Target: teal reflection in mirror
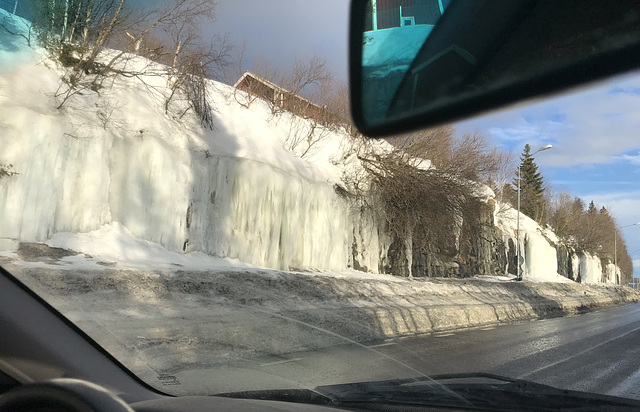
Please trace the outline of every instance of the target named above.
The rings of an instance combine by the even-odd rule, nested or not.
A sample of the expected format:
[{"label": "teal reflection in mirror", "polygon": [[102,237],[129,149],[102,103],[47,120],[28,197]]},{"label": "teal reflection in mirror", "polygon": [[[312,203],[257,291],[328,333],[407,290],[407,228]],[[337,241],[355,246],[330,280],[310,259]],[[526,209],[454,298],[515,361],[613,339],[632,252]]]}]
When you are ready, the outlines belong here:
[{"label": "teal reflection in mirror", "polygon": [[370,125],[378,123],[386,118],[393,98],[409,68],[434,27],[443,14],[451,0],[369,0],[367,7],[364,26],[362,55],[363,105],[363,115]]},{"label": "teal reflection in mirror", "polygon": [[437,124],[527,98],[564,89],[571,86],[637,68],[640,45],[640,0],[449,0],[361,0],[353,2],[356,32],[352,32],[352,46],[362,52],[356,55],[356,69],[351,81],[361,86],[354,90],[355,122],[362,130],[377,134],[411,128],[424,124]]}]

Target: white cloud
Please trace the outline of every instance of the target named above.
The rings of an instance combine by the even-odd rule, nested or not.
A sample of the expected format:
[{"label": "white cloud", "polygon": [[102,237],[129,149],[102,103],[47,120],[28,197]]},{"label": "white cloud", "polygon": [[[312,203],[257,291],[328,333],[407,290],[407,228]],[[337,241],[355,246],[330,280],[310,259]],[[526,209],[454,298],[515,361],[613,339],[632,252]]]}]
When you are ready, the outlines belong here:
[{"label": "white cloud", "polygon": [[504,142],[519,142],[523,145],[526,143],[532,144],[533,146],[542,145],[547,142],[553,141],[558,134],[570,132],[571,126],[561,122],[550,121],[546,121],[531,123],[522,118],[514,124],[506,127],[492,127],[488,129],[488,133],[494,138]]},{"label": "white cloud", "polygon": [[627,161],[633,164],[640,165],[640,154],[638,155],[626,155],[618,156],[617,158],[622,160]]},{"label": "white cloud", "polygon": [[[621,225],[625,225],[640,222],[640,191],[628,191],[624,192],[614,192],[603,194],[594,194],[581,196],[586,203],[593,200],[595,204],[606,207],[617,221]],[[640,241],[640,230],[638,236]],[[640,243],[637,247],[640,248]]]},{"label": "white cloud", "polygon": [[[461,123],[458,127],[463,131],[478,130],[487,134],[504,146],[511,147],[518,143],[516,151],[519,152],[526,141],[534,147],[550,143],[554,145],[554,150],[540,157],[539,163],[554,166],[570,166],[582,164],[602,164],[621,160],[640,163],[634,156],[624,157],[619,154],[640,149],[640,139],[637,134],[640,129],[640,95],[632,93],[611,92],[617,90],[637,90],[640,86],[640,74],[635,74],[617,78],[550,99],[541,99],[529,105],[522,104],[518,107]],[[556,121],[548,120],[560,112],[563,116]]]}]

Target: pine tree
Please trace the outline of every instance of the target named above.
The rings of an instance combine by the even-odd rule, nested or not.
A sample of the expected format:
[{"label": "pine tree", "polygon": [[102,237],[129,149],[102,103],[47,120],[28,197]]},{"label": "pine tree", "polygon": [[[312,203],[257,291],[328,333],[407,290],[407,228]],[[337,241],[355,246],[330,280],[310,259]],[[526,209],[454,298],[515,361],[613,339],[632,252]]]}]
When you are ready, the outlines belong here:
[{"label": "pine tree", "polygon": [[526,143],[521,159],[521,168],[520,172],[522,177],[523,182],[522,183],[532,190],[535,195],[540,195],[544,192],[543,183],[543,179],[541,175],[538,171],[538,167],[535,162],[533,157],[530,153],[531,147]]},{"label": "pine tree", "polygon": [[[521,185],[521,212],[541,223],[544,219],[544,200],[542,196],[544,189],[543,185],[544,181],[540,172],[538,172],[538,167],[533,158],[530,145],[526,144],[521,157],[520,171]],[[518,182],[517,174],[513,185],[517,188]]]}]

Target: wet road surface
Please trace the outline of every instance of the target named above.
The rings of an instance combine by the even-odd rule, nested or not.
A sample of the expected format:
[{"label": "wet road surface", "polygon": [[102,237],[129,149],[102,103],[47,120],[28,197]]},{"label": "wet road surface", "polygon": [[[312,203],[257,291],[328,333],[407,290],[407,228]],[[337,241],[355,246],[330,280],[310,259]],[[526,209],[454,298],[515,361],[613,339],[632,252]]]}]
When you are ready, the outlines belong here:
[{"label": "wet road surface", "polygon": [[399,346],[394,353],[395,358],[414,366],[418,365],[432,373],[447,373],[484,371],[506,376],[530,380],[560,388],[593,392],[640,399],[640,303],[605,309],[572,317],[548,319],[518,324],[439,334],[426,337],[401,340],[397,345],[377,348],[383,350]]},{"label": "wet road surface", "polygon": [[[565,389],[577,390],[640,399],[640,304],[629,304],[570,317],[547,319],[517,324],[493,326],[467,330],[434,333],[422,336],[388,340],[361,345],[353,343],[311,352],[296,352],[286,356],[254,358],[223,366],[229,386],[237,389],[239,384],[250,384],[246,379],[257,382],[266,378],[282,387],[313,387],[325,384],[407,377],[415,376],[419,373],[430,375],[446,373],[483,372],[524,379]],[[223,372],[218,368],[181,372],[178,377],[184,384],[198,382],[206,389],[207,376]],[[215,392],[222,391],[218,381]]]}]

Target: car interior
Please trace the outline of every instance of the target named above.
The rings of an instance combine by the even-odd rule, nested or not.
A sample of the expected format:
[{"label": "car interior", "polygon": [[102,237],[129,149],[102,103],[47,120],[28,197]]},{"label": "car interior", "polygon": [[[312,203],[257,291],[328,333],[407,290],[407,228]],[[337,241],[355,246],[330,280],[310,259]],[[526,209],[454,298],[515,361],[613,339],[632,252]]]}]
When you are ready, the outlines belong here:
[{"label": "car interior", "polygon": [[[452,0],[424,43],[417,45],[409,62],[375,62],[376,70],[362,64],[367,45],[363,38],[371,1],[352,0],[349,47],[351,110],[355,124],[364,135],[379,137],[450,122],[526,100],[537,98],[637,69],[640,50],[640,9],[637,1],[629,0],[608,2],[536,0]],[[0,268],[0,411],[125,412],[238,410],[292,411],[355,410],[468,410],[460,404],[447,408],[434,397],[434,404],[385,405],[383,396],[362,404],[338,402],[324,393],[311,391],[254,395],[177,397],[163,393],[145,383],[72,322],[5,269]],[[599,409],[570,409],[575,410],[626,410],[640,407],[637,401],[597,396],[587,404]],[[465,405],[473,410],[502,410],[516,405],[499,402],[492,407],[489,402],[477,407]],[[395,66],[383,75],[379,77],[380,67],[391,64]],[[577,396],[568,390],[553,396]],[[545,36],[532,36],[543,25]],[[635,10],[635,19],[627,18],[629,9]],[[508,382],[524,391],[520,382]],[[406,26],[416,23],[407,18]],[[525,49],[535,53],[520,53]]]}]

